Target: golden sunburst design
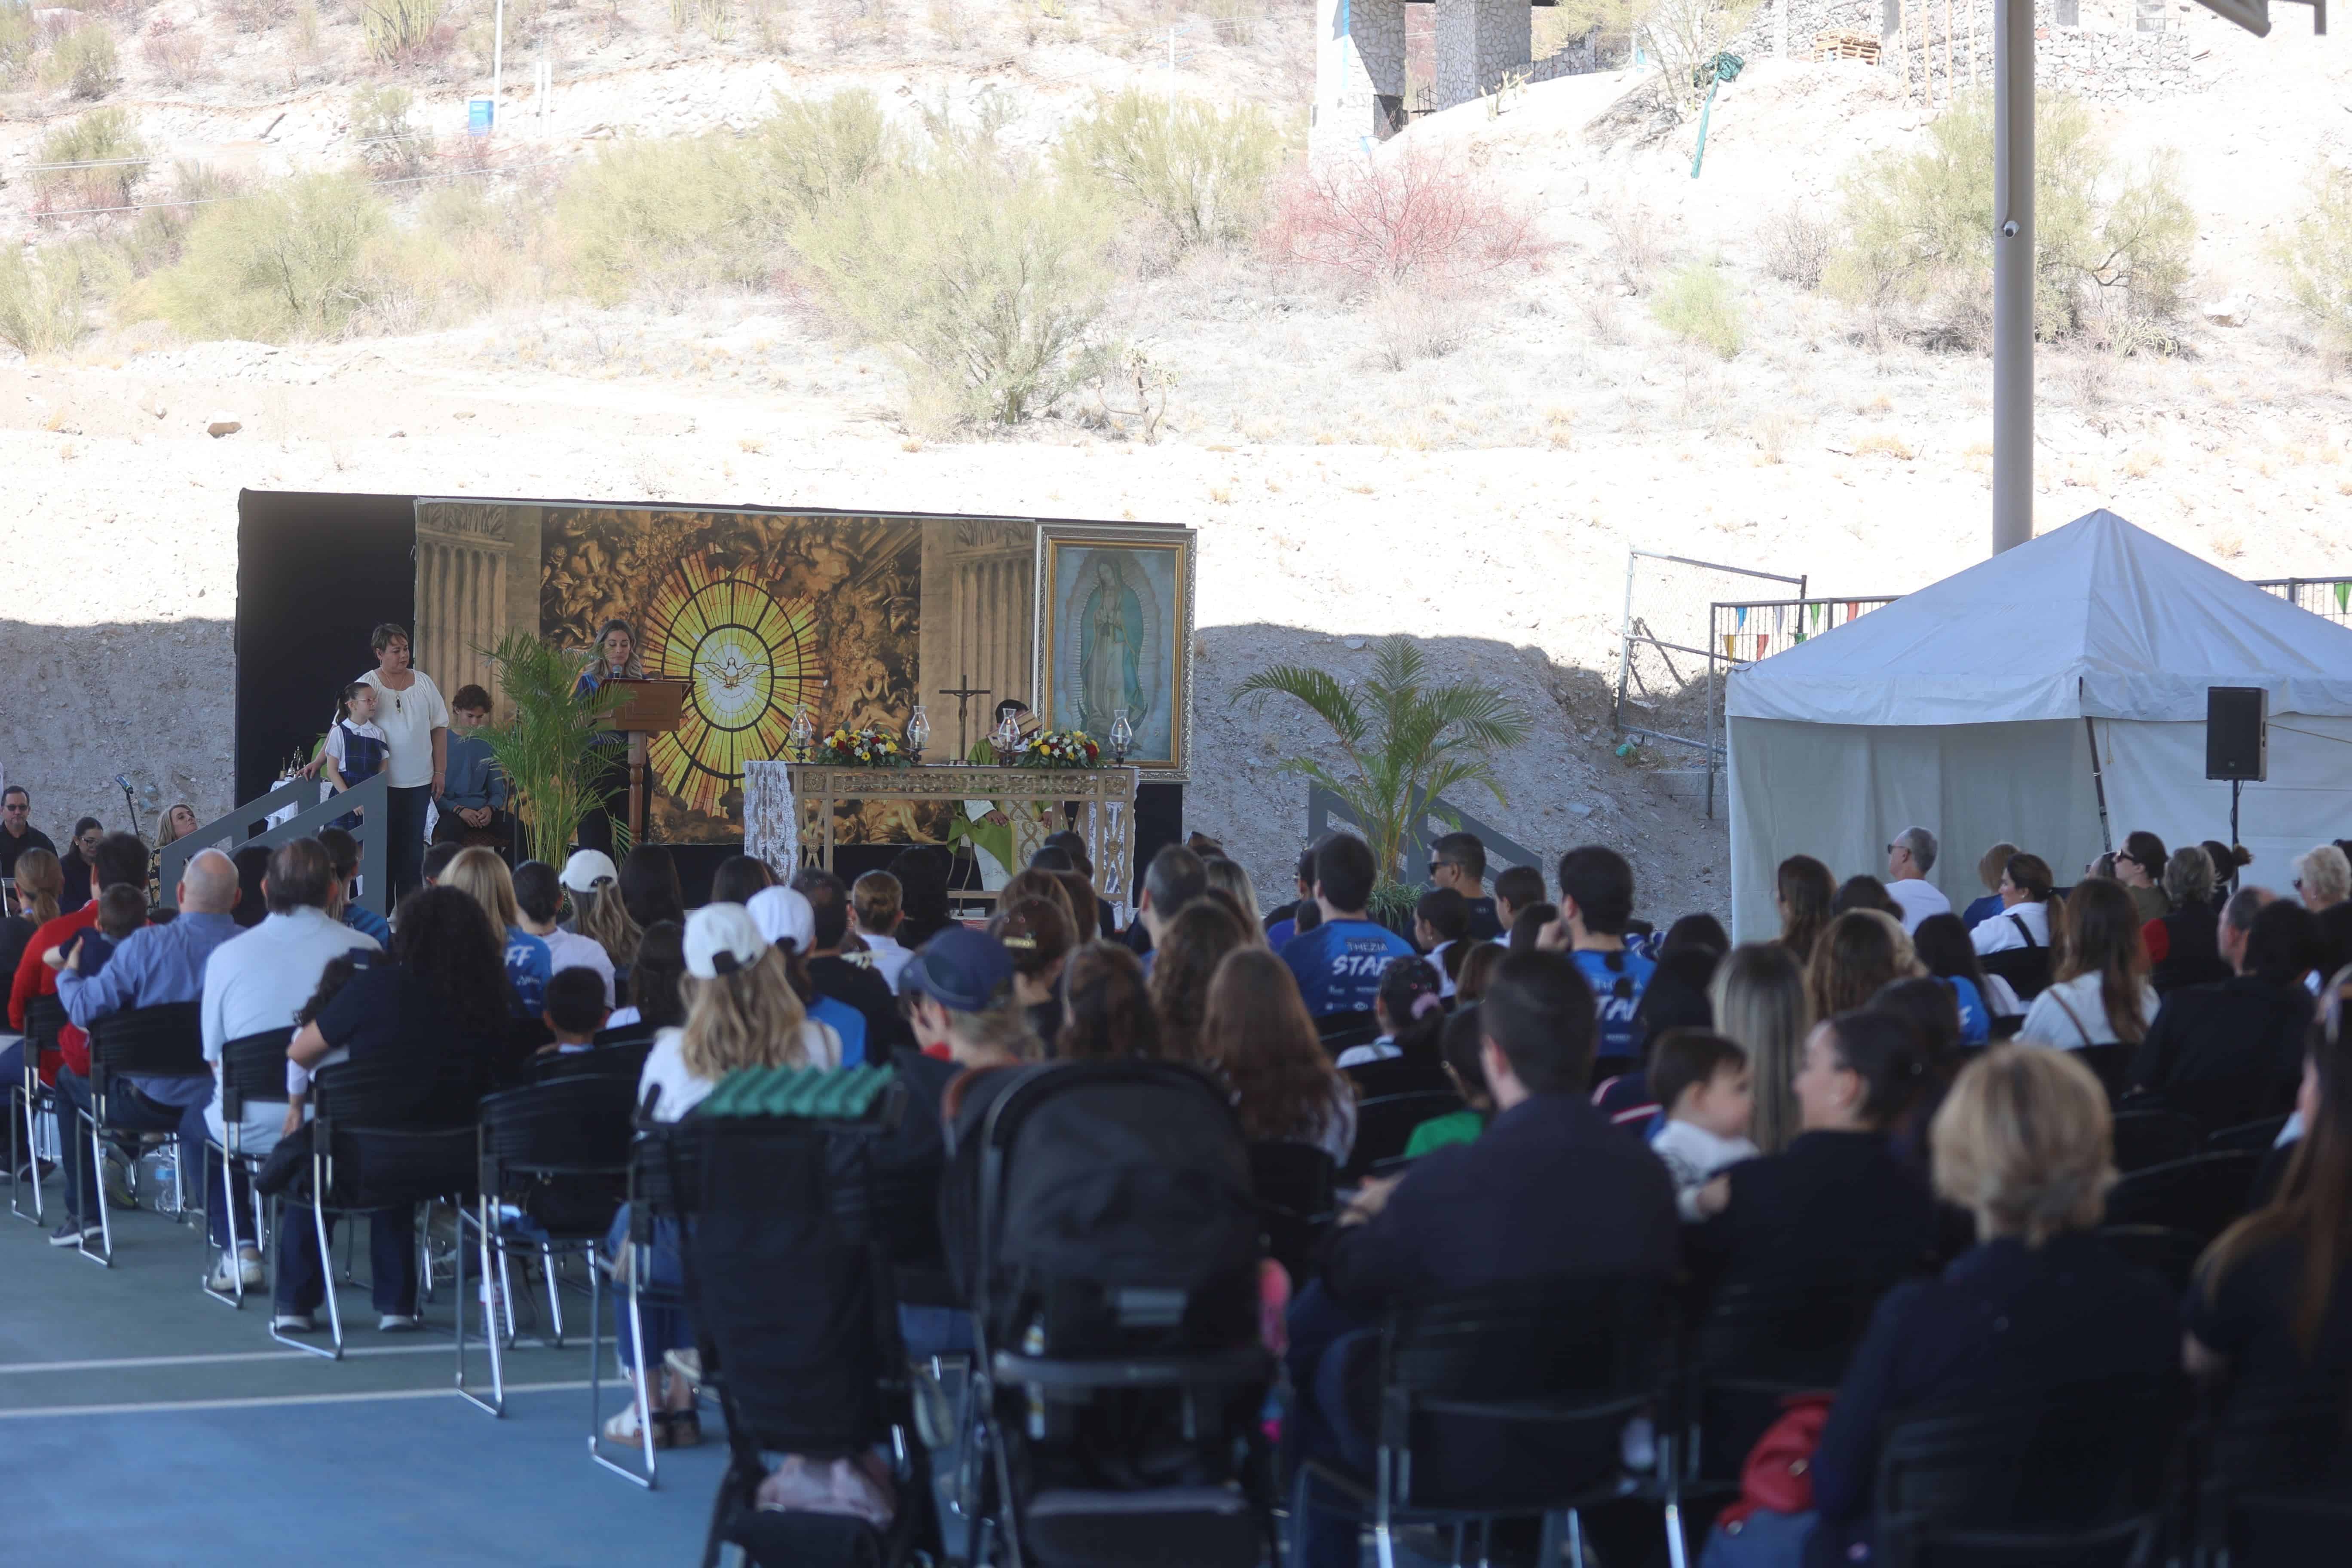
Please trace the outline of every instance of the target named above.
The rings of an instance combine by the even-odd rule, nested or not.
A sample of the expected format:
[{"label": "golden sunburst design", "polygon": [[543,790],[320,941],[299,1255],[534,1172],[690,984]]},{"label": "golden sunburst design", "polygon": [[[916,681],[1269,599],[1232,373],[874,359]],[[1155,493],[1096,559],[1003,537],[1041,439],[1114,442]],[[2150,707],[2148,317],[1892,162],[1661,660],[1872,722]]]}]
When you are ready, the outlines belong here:
[{"label": "golden sunburst design", "polygon": [[679,730],[653,739],[648,760],[662,786],[695,813],[719,814],[723,795],[740,785],[745,760],[778,756],[787,744],[793,707],[814,697],[819,682],[811,640],[814,611],[806,599],[780,604],[765,585],[731,574],[707,553],[686,558],[662,583],[648,611],[644,658],[647,673],[687,681],[690,689]]}]

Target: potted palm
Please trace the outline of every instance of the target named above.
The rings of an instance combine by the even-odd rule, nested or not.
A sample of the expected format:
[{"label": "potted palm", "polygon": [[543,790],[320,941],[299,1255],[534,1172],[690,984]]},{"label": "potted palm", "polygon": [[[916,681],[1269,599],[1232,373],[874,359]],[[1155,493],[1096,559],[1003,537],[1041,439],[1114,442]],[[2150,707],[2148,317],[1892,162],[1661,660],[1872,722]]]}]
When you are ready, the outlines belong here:
[{"label": "potted palm", "polygon": [[[508,784],[513,812],[525,827],[530,857],[558,866],[564,861],[584,815],[603,796],[621,765],[618,748],[591,747],[590,737],[620,704],[625,693],[609,686],[590,694],[576,691],[580,659],[557,643],[523,632],[513,632],[484,652],[504,700],[504,720],[481,731]],[[626,826],[614,815],[615,848],[625,853]]]},{"label": "potted palm", "polygon": [[1330,728],[1347,761],[1344,772],[1306,756],[1289,759],[1283,768],[1304,775],[1340,798],[1353,813],[1373,854],[1381,877],[1373,896],[1373,913],[1390,920],[1411,909],[1415,893],[1402,872],[1404,849],[1423,816],[1446,789],[1478,784],[1502,805],[1507,800],[1493,762],[1497,754],[1524,743],[1532,729],[1532,715],[1496,686],[1475,680],[1429,684],[1425,658],[1413,640],[1391,636],[1377,644],[1371,676],[1360,683],[1344,683],[1323,668],[1278,664],[1244,679],[1232,700],[1250,700],[1255,717],[1271,696],[1286,696],[1304,704]]}]

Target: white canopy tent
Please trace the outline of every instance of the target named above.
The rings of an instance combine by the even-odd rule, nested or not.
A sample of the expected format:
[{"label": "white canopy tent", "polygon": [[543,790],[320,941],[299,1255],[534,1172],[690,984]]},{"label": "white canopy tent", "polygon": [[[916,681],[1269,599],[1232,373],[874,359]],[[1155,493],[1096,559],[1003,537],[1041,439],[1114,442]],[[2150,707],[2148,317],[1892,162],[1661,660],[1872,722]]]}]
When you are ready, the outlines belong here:
[{"label": "white canopy tent", "polygon": [[2241,838],[2256,855],[2249,879],[2286,890],[2293,854],[2352,831],[2352,631],[2286,603],[2102,510],[1731,675],[1727,696],[1734,923],[1741,941],[1776,932],[1775,867],[1790,854],[1813,854],[1839,876],[1884,873],[1885,844],[1906,825],[1927,826],[1943,845],[1931,878],[1958,907],[1983,894],[1974,870],[1984,847],[2007,838],[2045,858],[2063,885],[2128,830],[2153,830],[2170,847],[2229,835],[2230,784],[2204,779],[2206,689],[2214,686],[2265,687],[2270,699],[2269,782],[2244,785]]}]

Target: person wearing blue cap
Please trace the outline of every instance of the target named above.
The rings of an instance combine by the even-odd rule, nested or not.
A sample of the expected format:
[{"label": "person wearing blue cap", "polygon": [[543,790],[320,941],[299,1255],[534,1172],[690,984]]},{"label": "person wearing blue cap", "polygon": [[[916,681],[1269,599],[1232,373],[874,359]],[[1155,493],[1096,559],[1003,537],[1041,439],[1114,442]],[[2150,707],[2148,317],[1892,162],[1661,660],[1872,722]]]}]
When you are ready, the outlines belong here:
[{"label": "person wearing blue cap", "polygon": [[909,1018],[918,1042],[926,1055],[952,1060],[969,1069],[1014,1065],[1038,1056],[1039,1045],[1013,991],[1014,969],[1007,950],[995,937],[958,924],[938,933],[900,971],[897,992],[909,1002]]}]

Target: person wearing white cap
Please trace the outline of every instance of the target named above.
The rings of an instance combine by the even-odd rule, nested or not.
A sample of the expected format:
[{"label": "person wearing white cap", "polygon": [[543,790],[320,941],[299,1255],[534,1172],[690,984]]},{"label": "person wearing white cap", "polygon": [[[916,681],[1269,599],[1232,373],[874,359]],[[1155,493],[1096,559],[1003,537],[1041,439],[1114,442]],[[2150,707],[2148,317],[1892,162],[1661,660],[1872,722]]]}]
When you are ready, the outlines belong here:
[{"label": "person wearing white cap", "polygon": [[784,955],[763,936],[744,906],[719,902],[691,911],[685,925],[686,975],[680,986],[688,1015],[684,1026],[659,1030],[642,1073],[636,1097],[642,1105],[648,1091],[659,1091],[651,1112],[656,1121],[676,1121],[698,1104],[729,1071],[754,1067],[838,1067],[842,1042],[834,1028],[810,1016],[792,984]]},{"label": "person wearing white cap", "polygon": [[635,960],[642,931],[630,916],[619,890],[617,868],[609,855],[596,849],[580,849],[568,858],[557,879],[570,895],[574,915],[566,930],[597,942],[605,952],[616,974],[624,976]]},{"label": "person wearing white cap", "polygon": [[[810,900],[797,889],[774,884],[754,894],[745,907],[762,937],[784,949],[802,963],[801,978],[810,979],[804,963],[815,946],[816,916]],[[867,1018],[858,1009],[835,997],[814,994],[813,983],[807,1010],[811,1017],[830,1026],[841,1038],[841,1065],[860,1065],[867,1059],[866,1044],[870,1027]]]}]

